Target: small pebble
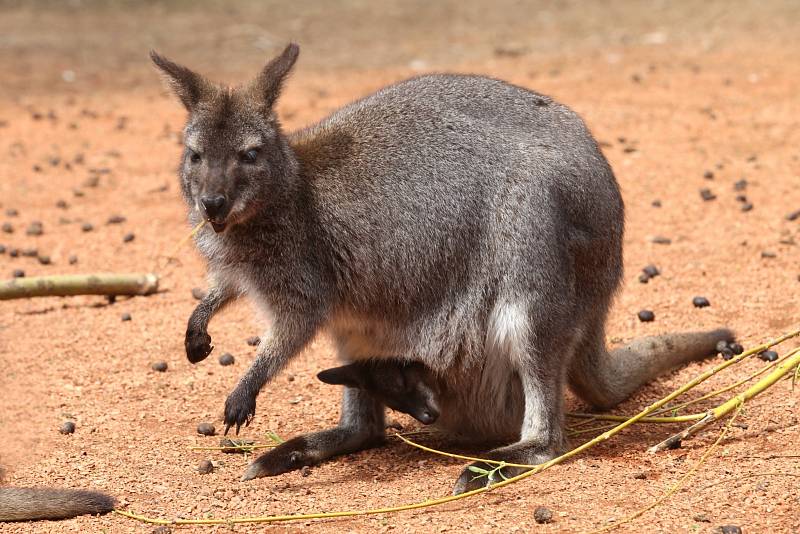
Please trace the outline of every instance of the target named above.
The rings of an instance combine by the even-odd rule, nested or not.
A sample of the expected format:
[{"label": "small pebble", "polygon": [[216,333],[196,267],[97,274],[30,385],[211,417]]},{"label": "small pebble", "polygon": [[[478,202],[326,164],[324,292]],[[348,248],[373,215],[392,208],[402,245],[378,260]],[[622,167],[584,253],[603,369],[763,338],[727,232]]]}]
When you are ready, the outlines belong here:
[{"label": "small pebble", "polygon": [[633,475],[633,478],[639,480],[643,480],[647,479],[647,473],[642,471],[643,472],[639,472]]},{"label": "small pebble", "polygon": [[790,213],[786,216],[786,220],[790,221],[794,221],[800,219],[800,209],[799,209]]},{"label": "small pebble", "polygon": [[213,424],[204,422],[197,425],[197,432],[202,435],[209,436],[215,436],[215,428]]},{"label": "small pebble", "polygon": [[743,194],[740,194],[735,197],[736,201],[744,203],[745,202],[747,202],[747,196]]},{"label": "small pebble", "polygon": [[166,372],[168,368],[167,362],[163,361],[159,361],[152,364],[151,365],[151,369],[157,372]]},{"label": "small pebble", "polygon": [[693,298],[692,302],[695,308],[702,308],[710,306],[710,302],[709,301],[706,297],[701,296],[697,296]]},{"label": "small pebble", "polygon": [[43,227],[42,223],[38,221],[35,221],[30,224],[26,230],[26,234],[32,236],[39,236],[43,234]]},{"label": "small pebble", "polygon": [[84,222],[81,226],[82,231],[85,232],[91,232],[94,228],[92,224],[88,222]]},{"label": "small pebble", "polygon": [[25,273],[23,270],[19,269],[15,269],[12,273],[12,276],[15,278],[21,278],[25,277]]},{"label": "small pebble", "polygon": [[121,314],[121,320],[124,322],[133,320],[132,319],[132,317],[130,313],[126,312]]},{"label": "small pebble", "polygon": [[646,273],[641,273],[638,278],[639,282],[645,284],[649,282],[650,278]]},{"label": "small pebble", "polygon": [[65,421],[59,428],[59,432],[64,435],[73,434],[75,431],[76,427],[73,421]]},{"label": "small pebble", "polygon": [[40,264],[44,265],[48,265],[51,264],[51,259],[49,256],[45,255],[38,255],[37,258]]},{"label": "small pebble", "polygon": [[24,257],[36,257],[38,254],[38,249],[36,248],[25,248],[20,254]]},{"label": "small pebble", "polygon": [[705,201],[710,201],[716,199],[716,195],[709,189],[708,188],[704,188],[700,190],[700,194],[701,198]]},{"label": "small pebble", "polygon": [[0,244],[0,254],[4,254],[6,252],[6,248],[5,245]]},{"label": "small pebble", "polygon": [[777,254],[775,252],[771,251],[762,251],[761,253],[761,257],[764,258],[773,258],[777,257]]},{"label": "small pebble", "polygon": [[235,359],[233,355],[229,353],[225,353],[221,355],[220,355],[218,359],[220,365],[224,366],[228,366],[233,364],[235,363]]},{"label": "small pebble", "polygon": [[534,512],[534,518],[537,524],[544,524],[551,523],[553,518],[553,512],[549,508],[542,506],[538,506]]},{"label": "small pebble", "polygon": [[651,242],[655,244],[660,244],[667,245],[671,244],[671,239],[663,236],[655,236],[651,238]]},{"label": "small pebble", "polygon": [[172,529],[166,525],[162,525],[157,527],[150,531],[150,534],[172,534]]},{"label": "small pebble", "polygon": [[62,209],[68,209],[69,205],[68,204],[65,200],[61,199],[56,202],[56,207]]},{"label": "small pebble", "polygon": [[9,233],[9,234],[14,232],[14,228],[12,224],[8,222],[4,222],[2,225],[2,231],[5,233]]},{"label": "small pebble", "polygon": [[78,257],[75,255],[70,255],[68,259],[68,263],[71,265],[73,265],[77,263],[78,261]]},{"label": "small pebble", "polygon": [[655,315],[653,311],[649,310],[640,310],[637,315],[640,321],[643,322],[650,322],[654,321],[655,317]]},{"label": "small pebble", "polygon": [[710,170],[706,170],[703,175],[703,178],[708,180],[712,180],[714,177],[714,175],[713,171]]},{"label": "small pebble", "polygon": [[19,214],[18,210],[13,208],[8,208],[7,210],[6,208],[5,214],[10,217],[17,217]]},{"label": "small pebble", "polygon": [[213,472],[214,468],[213,463],[209,460],[203,460],[199,465],[197,469],[199,474],[208,474]]},{"label": "small pebble", "polygon": [[741,208],[740,208],[742,212],[748,212],[752,210],[754,206],[753,205],[753,204],[749,202],[746,202],[742,204]]},{"label": "small pebble", "polygon": [[748,184],[747,180],[746,179],[742,179],[736,182],[735,182],[733,187],[735,191],[742,191],[746,189]]},{"label": "small pebble", "polygon": [[257,336],[252,336],[247,338],[246,343],[250,346],[258,346],[260,342],[260,338]]},{"label": "small pebble", "polygon": [[120,224],[125,222],[126,218],[123,216],[115,214],[116,215],[112,215],[107,221],[107,224]]},{"label": "small pebble", "polygon": [[764,361],[769,362],[773,362],[777,360],[779,356],[777,352],[772,350],[767,350],[758,354],[758,358]]},{"label": "small pebble", "polygon": [[15,248],[10,248],[8,251],[9,256],[12,257],[18,257],[20,253],[19,249]]},{"label": "small pebble", "polygon": [[656,199],[651,202],[651,206],[657,208],[658,208],[662,207],[662,203],[660,200]]},{"label": "small pebble", "polygon": [[710,523],[711,521],[707,516],[706,514],[696,514],[693,518],[694,521],[699,522]]},{"label": "small pebble", "polygon": [[132,233],[128,233],[123,236],[123,242],[127,243],[132,241],[135,239],[135,235]]},{"label": "small pebble", "polygon": [[742,530],[739,526],[735,525],[724,525],[717,528],[716,532],[720,534],[742,534]]},{"label": "small pebble", "polygon": [[205,296],[206,295],[205,291],[198,287],[194,287],[191,291],[192,296],[197,300],[202,300]]}]

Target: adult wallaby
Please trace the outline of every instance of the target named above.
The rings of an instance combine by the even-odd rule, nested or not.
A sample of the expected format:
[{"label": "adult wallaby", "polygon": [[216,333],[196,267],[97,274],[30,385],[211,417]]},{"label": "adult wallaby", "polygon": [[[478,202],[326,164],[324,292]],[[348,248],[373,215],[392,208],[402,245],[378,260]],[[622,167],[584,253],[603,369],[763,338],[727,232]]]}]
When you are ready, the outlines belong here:
[{"label": "adult wallaby", "polygon": [[433,424],[439,417],[438,395],[440,391],[438,378],[423,365],[417,362],[406,362],[389,359],[360,361],[346,365],[321,371],[317,376],[322,382],[362,389],[389,408],[408,414],[424,424]]},{"label": "adult wallaby", "polygon": [[[382,358],[417,361],[438,375],[441,383],[439,427],[471,441],[504,441],[511,444],[488,453],[492,458],[533,465],[553,458],[563,446],[562,399],[566,382],[588,403],[603,409],[614,405],[661,372],[714,353],[716,341],[732,338],[728,330],[646,339],[609,354],[604,343],[606,315],[622,274],[623,204],[614,174],[583,122],[575,113],[546,96],[495,79],[466,75],[427,75],[394,84],[341,109],[309,128],[288,135],[282,130],[273,106],[300,50],[293,43],[267,65],[252,83],[235,89],[219,86],[153,52],[152,58],[189,112],[179,173],[191,225],[210,220],[195,238],[208,263],[210,291],[189,317],[185,346],[190,362],[202,361],[212,350],[207,329],[210,318],[233,298],[245,293],[272,316],[272,327],[262,338],[255,361],[225,402],[224,421],[238,430],[254,416],[258,391],[322,329],[332,337],[343,362]],[[345,387],[339,426],[289,440],[253,461],[243,479],[275,475],[384,441],[384,406],[365,389]],[[459,492],[487,483],[465,469],[454,488]]]}]

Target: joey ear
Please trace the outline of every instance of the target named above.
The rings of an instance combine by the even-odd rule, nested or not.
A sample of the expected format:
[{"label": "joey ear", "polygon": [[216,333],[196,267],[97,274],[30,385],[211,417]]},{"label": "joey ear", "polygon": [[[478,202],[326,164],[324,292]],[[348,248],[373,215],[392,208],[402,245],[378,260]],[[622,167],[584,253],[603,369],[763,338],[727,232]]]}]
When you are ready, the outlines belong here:
[{"label": "joey ear", "polygon": [[192,111],[200,101],[208,99],[212,96],[215,90],[213,85],[202,76],[185,67],[175,63],[162,56],[151,49],[150,56],[155,65],[159,68],[162,73],[164,78],[174,92],[185,106],[187,110]]},{"label": "joey ear", "polygon": [[324,383],[335,385],[343,385],[355,388],[363,388],[363,382],[362,371],[354,365],[350,364],[345,366],[324,370],[317,374],[317,378]]},{"label": "joey ear", "polygon": [[280,93],[283,84],[285,80],[295,63],[299,54],[299,46],[294,43],[290,43],[281,54],[274,58],[267,64],[251,86],[251,90],[255,98],[259,100],[265,105],[266,109],[271,109],[275,103]]}]

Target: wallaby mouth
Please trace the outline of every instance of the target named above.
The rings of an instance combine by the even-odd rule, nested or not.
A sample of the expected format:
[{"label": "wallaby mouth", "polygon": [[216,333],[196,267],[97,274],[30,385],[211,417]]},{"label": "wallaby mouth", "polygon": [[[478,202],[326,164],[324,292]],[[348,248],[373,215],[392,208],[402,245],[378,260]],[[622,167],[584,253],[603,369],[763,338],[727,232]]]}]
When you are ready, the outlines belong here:
[{"label": "wallaby mouth", "polygon": [[228,224],[224,221],[222,222],[218,222],[214,220],[210,219],[209,220],[209,221],[213,229],[216,233],[220,233],[224,231],[227,225]]}]

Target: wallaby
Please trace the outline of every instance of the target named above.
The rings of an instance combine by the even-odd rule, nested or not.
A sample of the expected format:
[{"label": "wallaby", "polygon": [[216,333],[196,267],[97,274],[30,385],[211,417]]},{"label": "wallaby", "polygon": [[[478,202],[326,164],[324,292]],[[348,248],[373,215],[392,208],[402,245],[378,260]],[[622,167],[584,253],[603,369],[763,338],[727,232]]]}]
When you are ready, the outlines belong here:
[{"label": "wallaby", "polygon": [[411,363],[388,359],[378,360],[359,361],[344,366],[328,369],[318,373],[317,378],[326,383],[362,389],[390,408],[410,415],[422,423],[427,425],[435,422],[439,416],[439,410],[437,398],[439,393],[438,380],[425,366],[417,362]]},{"label": "wallaby", "polygon": [[[233,88],[216,85],[200,75],[153,52],[151,57],[188,111],[179,175],[191,225],[210,220],[194,237],[209,266],[210,290],[189,318],[185,341],[188,359],[195,364],[212,352],[207,327],[212,316],[238,295],[246,294],[273,318],[270,330],[262,336],[256,359],[225,401],[225,430],[247,424],[255,414],[257,393],[321,330],[332,336],[342,362],[387,358],[420,362],[440,379],[438,427],[470,441],[504,441],[509,444],[488,453],[491,458],[533,465],[557,456],[563,444],[563,388],[568,382],[584,400],[601,409],[613,406],[660,373],[713,353],[717,341],[733,337],[728,330],[650,338],[609,353],[604,345],[606,316],[622,275],[623,202],[613,172],[582,120],[571,110],[548,97],[499,80],[473,75],[431,74],[399,82],[340,109],[313,126],[287,135],[273,110],[283,84],[298,57],[298,46],[290,43],[249,85]],[[243,480],[278,474],[384,442],[384,406],[370,391],[345,386],[339,426],[294,438],[256,459],[245,472]],[[490,482],[466,469],[455,484],[456,494]],[[505,477],[520,472],[506,467]]]},{"label": "wallaby", "polygon": [[[82,490],[42,488],[9,488],[0,487],[0,522],[40,520],[49,519],[64,519],[89,514],[103,514],[112,511],[116,504],[114,498],[99,492]],[[4,472],[0,467],[0,482],[2,482]]]}]

